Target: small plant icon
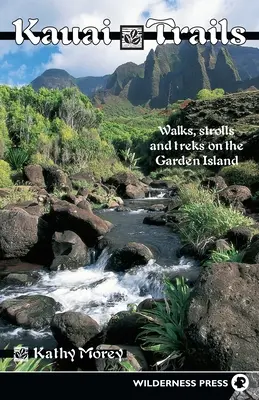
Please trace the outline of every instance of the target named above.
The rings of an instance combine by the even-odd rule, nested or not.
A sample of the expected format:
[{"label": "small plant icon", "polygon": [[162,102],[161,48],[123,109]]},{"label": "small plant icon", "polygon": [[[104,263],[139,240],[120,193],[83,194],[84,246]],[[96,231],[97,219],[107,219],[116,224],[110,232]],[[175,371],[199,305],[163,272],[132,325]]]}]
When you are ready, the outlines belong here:
[{"label": "small plant icon", "polygon": [[140,43],[141,37],[138,33],[137,29],[133,29],[129,34],[124,34],[124,39],[126,43],[136,45]]},{"label": "small plant icon", "polygon": [[143,41],[144,31],[144,27],[139,25],[128,25],[130,26],[123,25],[125,26],[121,26],[121,49],[132,49],[137,50],[135,49],[143,50],[144,46]]}]

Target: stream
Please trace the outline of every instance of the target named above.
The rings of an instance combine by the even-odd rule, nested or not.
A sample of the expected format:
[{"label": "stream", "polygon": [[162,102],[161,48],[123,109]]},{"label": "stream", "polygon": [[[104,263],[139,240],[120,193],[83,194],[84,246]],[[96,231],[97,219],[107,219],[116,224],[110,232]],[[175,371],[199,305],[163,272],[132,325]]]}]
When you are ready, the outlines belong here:
[{"label": "stream", "polygon": [[[192,260],[184,258],[177,258],[176,251],[180,246],[180,242],[176,234],[167,226],[152,226],[143,224],[143,220],[147,213],[146,209],[149,205],[167,203],[169,199],[164,198],[164,194],[161,190],[155,197],[125,202],[125,206],[133,211],[121,212],[111,209],[94,211],[97,215],[113,223],[114,227],[106,236],[112,244],[113,248],[118,248],[130,242],[139,242],[149,247],[155,257],[148,264],[123,273],[103,271],[112,252],[108,248],[104,249],[99,257],[92,264],[74,271],[61,271],[48,273],[41,270],[39,281],[32,286],[27,287],[9,286],[0,290],[0,303],[4,300],[22,295],[42,294],[52,297],[62,305],[62,312],[70,310],[84,313],[89,315],[101,325],[106,324],[112,315],[118,312],[127,310],[128,303],[138,304],[146,298],[163,298],[163,280],[165,276],[172,278],[180,275],[192,282],[197,279],[199,272],[199,266]],[[19,344],[35,347],[43,346],[47,348],[56,348],[55,340],[48,329],[38,331],[12,326],[0,321],[0,349],[8,345],[12,347]]]}]

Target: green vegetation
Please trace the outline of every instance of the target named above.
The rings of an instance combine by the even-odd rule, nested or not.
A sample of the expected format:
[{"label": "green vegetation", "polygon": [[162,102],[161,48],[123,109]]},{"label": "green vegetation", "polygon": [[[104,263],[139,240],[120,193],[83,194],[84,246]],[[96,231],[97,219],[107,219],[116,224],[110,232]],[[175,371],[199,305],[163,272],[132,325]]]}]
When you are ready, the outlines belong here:
[{"label": "green vegetation", "polygon": [[235,209],[231,207],[227,207],[218,201],[216,192],[206,191],[206,190],[192,185],[182,190],[181,195],[184,205],[180,208],[181,222],[179,225],[179,232],[183,243],[190,244],[197,250],[199,254],[202,254],[207,244],[212,241],[225,235],[228,230],[237,226],[250,226],[254,224],[253,220],[245,216]]},{"label": "green vegetation", "polygon": [[9,164],[5,161],[4,160],[0,160],[0,188],[8,187],[12,186],[11,173],[11,168]]},{"label": "green vegetation", "polygon": [[243,256],[243,252],[241,252],[237,251],[233,245],[227,250],[213,250],[208,261],[207,259],[202,265],[206,267],[211,265],[215,263],[232,262],[236,262],[241,263],[242,261]]},{"label": "green vegetation", "polygon": [[219,174],[225,179],[228,185],[242,185],[249,186],[255,183],[259,183],[259,165],[250,159],[249,161],[242,162],[237,165],[234,165],[222,168]]},{"label": "green vegetation", "polygon": [[158,354],[163,358],[155,365],[162,369],[166,369],[169,367],[177,369],[182,367],[187,351],[187,347],[185,333],[185,326],[186,312],[190,295],[190,288],[186,283],[184,278],[176,278],[174,284],[167,280],[165,282],[165,302],[155,302],[155,306],[154,309],[141,312],[142,316],[146,317],[148,322],[143,327],[143,331],[139,336],[143,341],[143,350],[150,351]]},{"label": "green vegetation", "polygon": [[26,187],[14,186],[10,189],[8,189],[8,193],[5,197],[0,197],[0,210],[9,204],[16,204],[20,202],[30,201],[34,199],[35,195],[30,186]]},{"label": "green vegetation", "polygon": [[[61,90],[50,90],[43,88],[36,92],[30,86],[19,88],[11,88],[7,86],[0,86],[0,156],[9,163],[13,171],[21,170],[27,163],[36,162],[44,166],[56,164],[69,172],[82,169],[92,170],[92,172],[100,177],[104,173],[112,176],[114,165],[116,170],[124,168],[119,159],[112,143],[100,136],[100,126],[104,115],[99,109],[94,108],[90,100],[74,87]],[[5,177],[1,179],[1,186],[9,186],[10,182]],[[106,168],[102,168],[104,164]]]},{"label": "green vegetation", "polygon": [[198,92],[197,96],[197,100],[210,100],[222,97],[224,96],[225,92],[223,89],[217,88],[218,89],[211,90],[207,89],[203,89]]}]

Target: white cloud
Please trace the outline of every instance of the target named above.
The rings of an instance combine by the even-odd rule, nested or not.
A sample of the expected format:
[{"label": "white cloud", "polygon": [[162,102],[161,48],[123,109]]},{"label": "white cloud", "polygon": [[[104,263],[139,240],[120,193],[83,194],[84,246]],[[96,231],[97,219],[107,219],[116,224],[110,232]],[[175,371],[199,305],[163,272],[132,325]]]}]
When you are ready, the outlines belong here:
[{"label": "white cloud", "polygon": [[[250,0],[249,3],[242,0],[177,0],[173,3],[160,0],[104,0],[75,0],[71,1],[57,0],[46,0],[42,2],[35,0],[13,0],[1,5],[0,22],[1,30],[13,30],[12,21],[18,18],[23,18],[26,23],[29,18],[40,18],[38,30],[46,26],[54,26],[58,28],[78,26],[82,28],[89,26],[95,26],[99,29],[103,27],[102,20],[108,17],[111,21],[111,31],[119,31],[119,26],[125,24],[144,24],[143,12],[148,11],[152,17],[157,19],[168,18],[173,18],[178,26],[208,26],[211,18],[221,19],[228,18],[230,29],[234,26],[242,26],[249,30],[259,30],[258,0]],[[75,76],[100,75],[113,72],[116,67],[124,62],[131,61],[142,63],[145,59],[147,52],[156,46],[156,42],[145,41],[145,51],[119,51],[119,41],[114,41],[110,46],[100,45],[59,46],[59,53],[54,54],[46,68],[63,68]],[[29,44],[17,46],[9,42],[1,42],[0,56],[9,51],[27,51],[31,53],[39,48]],[[258,42],[252,45],[258,46]]]}]

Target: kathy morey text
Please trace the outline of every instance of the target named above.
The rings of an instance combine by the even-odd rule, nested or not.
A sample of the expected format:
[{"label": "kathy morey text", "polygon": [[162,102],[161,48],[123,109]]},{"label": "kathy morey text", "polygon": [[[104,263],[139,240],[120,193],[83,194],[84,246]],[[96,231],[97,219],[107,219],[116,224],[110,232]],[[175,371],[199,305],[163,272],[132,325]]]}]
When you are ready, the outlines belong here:
[{"label": "kathy morey text", "polygon": [[[81,44],[87,45],[91,44],[98,45],[101,41],[98,34],[102,32],[102,41],[105,45],[109,45],[112,41],[110,37],[110,28],[111,22],[107,17],[103,22],[103,26],[101,29],[91,26],[86,27],[82,29],[78,27],[74,27],[70,29],[66,26],[60,29],[50,26],[45,27],[40,31],[41,36],[31,30],[39,24],[39,19],[28,19],[28,23],[24,23],[23,19],[19,18],[11,23],[15,26],[15,41],[17,45],[22,45],[25,39],[24,35],[26,35],[29,41],[35,45],[42,44],[47,45],[51,44],[56,45],[61,44],[65,45],[74,44],[76,45]],[[194,45],[199,44],[205,44],[209,42],[214,45],[220,42],[224,45],[230,43],[236,45],[242,45],[246,43],[245,32],[245,28],[238,26],[228,30],[228,19],[223,19],[218,21],[213,17],[209,22],[210,27],[206,29],[200,26],[190,27],[187,26],[180,28],[172,18],[166,19],[157,19],[149,18],[145,24],[145,28],[155,28],[157,33],[157,44],[162,45],[166,40],[164,33],[170,31],[173,35],[172,43],[179,45],[182,41],[182,35],[186,34],[190,34],[189,42]],[[221,37],[219,40],[216,33],[221,32]],[[230,40],[227,33],[230,33],[232,38]],[[209,32],[209,41],[206,37]]]},{"label": "kathy morey text", "polygon": [[127,356],[127,351],[120,349],[114,350],[110,349],[106,350],[99,350],[92,347],[87,349],[81,348],[80,346],[77,350],[73,349],[69,350],[65,350],[61,347],[62,348],[57,348],[50,350],[45,350],[43,346],[39,348],[35,347],[33,350],[33,358],[48,359],[67,359],[74,363],[76,355],[81,359],[85,358],[96,359],[117,359],[121,362]]}]

